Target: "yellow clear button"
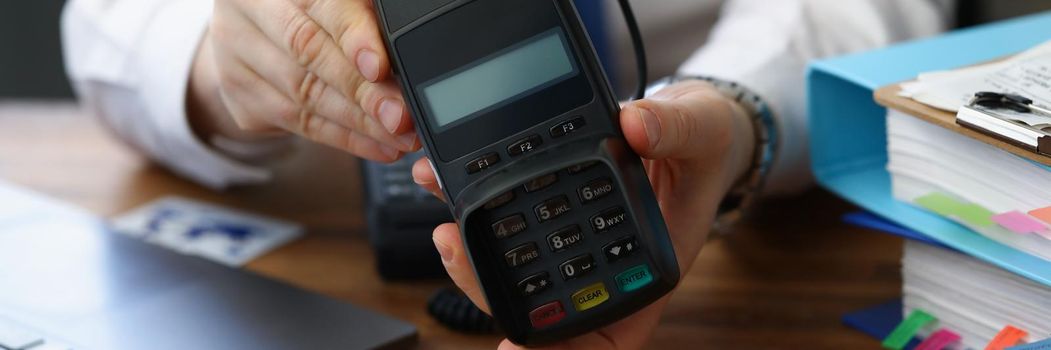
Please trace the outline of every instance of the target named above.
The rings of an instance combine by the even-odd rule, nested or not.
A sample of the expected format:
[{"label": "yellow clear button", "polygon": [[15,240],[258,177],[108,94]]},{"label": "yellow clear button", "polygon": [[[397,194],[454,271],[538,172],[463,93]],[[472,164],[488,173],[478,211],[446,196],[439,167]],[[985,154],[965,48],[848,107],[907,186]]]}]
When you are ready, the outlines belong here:
[{"label": "yellow clear button", "polygon": [[582,311],[587,310],[597,306],[603,303],[609,299],[609,294],[604,284],[600,282],[589,286],[573,294],[572,298],[576,311]]}]

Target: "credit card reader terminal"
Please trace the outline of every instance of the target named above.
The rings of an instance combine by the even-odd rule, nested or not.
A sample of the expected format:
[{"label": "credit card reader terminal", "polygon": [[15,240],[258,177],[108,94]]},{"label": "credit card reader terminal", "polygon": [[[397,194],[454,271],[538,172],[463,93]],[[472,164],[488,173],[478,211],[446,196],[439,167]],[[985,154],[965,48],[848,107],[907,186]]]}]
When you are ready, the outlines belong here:
[{"label": "credit card reader terminal", "polygon": [[618,104],[572,0],[375,0],[394,70],[401,85],[419,133],[465,243],[469,257],[494,318],[510,340],[521,345],[542,345],[593,331],[625,317],[655,301],[673,289],[681,276],[667,229],[640,158],[628,146],[620,130]]}]

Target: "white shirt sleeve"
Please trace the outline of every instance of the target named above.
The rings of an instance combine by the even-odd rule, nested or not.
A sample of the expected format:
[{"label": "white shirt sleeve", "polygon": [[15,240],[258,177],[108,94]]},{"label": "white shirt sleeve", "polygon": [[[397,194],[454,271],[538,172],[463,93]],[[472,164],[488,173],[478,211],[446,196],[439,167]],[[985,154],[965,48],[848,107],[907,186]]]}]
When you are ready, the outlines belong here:
[{"label": "white shirt sleeve", "polygon": [[236,184],[248,184],[264,182],[270,178],[269,170],[240,163],[211,148],[195,136],[190,127],[186,113],[186,97],[191,68],[200,42],[211,17],[212,0],[71,0],[65,7],[62,20],[62,28],[66,67],[82,105],[91,113],[97,116],[123,140],[179,174],[214,189],[220,189]]},{"label": "white shirt sleeve", "polygon": [[761,95],[772,108],[777,118],[781,136],[780,153],[770,174],[767,191],[773,194],[793,193],[809,187],[813,182],[809,159],[808,127],[805,100],[805,70],[811,60],[885,46],[893,42],[937,34],[950,26],[953,10],[953,0],[730,0],[725,3],[720,17],[706,45],[696,52],[679,70],[683,74],[711,76],[740,83]]}]

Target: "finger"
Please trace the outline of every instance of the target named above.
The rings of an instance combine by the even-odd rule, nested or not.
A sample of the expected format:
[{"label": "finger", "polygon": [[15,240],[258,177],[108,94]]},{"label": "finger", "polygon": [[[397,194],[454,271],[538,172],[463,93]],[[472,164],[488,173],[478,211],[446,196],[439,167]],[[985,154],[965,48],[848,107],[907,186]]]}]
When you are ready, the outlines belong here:
[{"label": "finger", "polygon": [[[250,26],[267,38],[284,55],[262,55],[253,48],[243,53],[244,57],[285,57],[301,69],[275,73],[271,81],[277,81],[292,99],[305,106],[311,106],[322,87],[334,87],[342,95],[380,122],[390,134],[402,136],[413,131],[413,124],[398,86],[392,81],[373,83],[367,82],[334,42],[332,37],[309,15],[299,8],[282,0],[264,0],[263,4],[249,4],[248,15],[243,19],[255,24]],[[256,64],[255,67],[290,67],[286,64],[277,65]],[[405,136],[400,140],[406,143],[412,138]],[[327,2],[343,2],[339,1],[322,1]]]},{"label": "finger", "polygon": [[650,98],[631,102],[624,107],[621,114],[621,121],[624,134],[632,148],[644,158],[653,159],[690,159],[708,154],[714,150],[727,150],[732,142],[733,120],[736,106],[706,83],[700,82],[685,82],[669,86]]},{"label": "finger", "polygon": [[272,42],[297,64],[318,75],[330,85],[337,88],[347,97],[355,96],[357,87],[365,81],[346,57],[327,32],[302,10],[286,0],[258,0],[252,1],[238,0],[240,11],[234,11],[234,14],[242,14]]},{"label": "finger", "polygon": [[[241,16],[233,15],[215,19],[214,30],[220,42],[229,44],[217,49],[223,54],[237,56],[231,59],[243,62],[243,66],[255,72],[276,87],[291,99],[304,93],[308,95],[300,101],[304,113],[310,115],[316,114],[326,118],[342,126],[372,138],[387,146],[406,152],[412,152],[419,148],[415,133],[407,133],[396,136],[392,135],[380,124],[367,116],[360,106],[354,103],[319,79],[313,73],[298,65],[276,46],[265,38],[264,34]],[[267,113],[268,121],[296,124],[292,121],[273,121],[277,116],[272,113]],[[298,118],[298,114],[291,114],[289,117]],[[304,87],[307,92],[300,92]]]},{"label": "finger", "polygon": [[670,295],[662,298],[628,317],[601,329],[551,345],[537,348],[524,348],[504,339],[497,349],[502,350],[536,350],[605,349],[638,349],[643,348],[657,326],[662,312],[670,299]]},{"label": "finger", "polygon": [[218,58],[223,61],[221,97],[234,119],[240,126],[248,128],[261,127],[253,124],[277,114],[280,123],[276,125],[310,139],[351,153],[360,157],[380,162],[391,162],[402,156],[399,150],[386,146],[371,138],[318,116],[303,114],[301,109],[261,77],[237,62],[225,61],[230,58]]},{"label": "finger", "polygon": [[391,163],[402,157],[403,153],[396,149],[387,146],[368,136],[341,126],[325,118],[318,116],[308,116],[301,121],[302,134],[313,140],[351,153],[366,159],[383,163]]},{"label": "finger", "polygon": [[437,176],[431,166],[430,161],[426,158],[422,158],[414,163],[412,170],[413,181],[440,199],[444,201],[444,196],[438,183]]},{"label": "finger", "polygon": [[472,268],[468,260],[457,224],[448,223],[439,226],[435,229],[432,236],[434,243],[442,258],[443,264],[454,283],[484,312],[489,313],[489,309]]},{"label": "finger", "polygon": [[354,61],[359,71],[368,81],[375,82],[388,79],[390,70],[389,61],[375,13],[372,1],[359,0],[337,1],[315,0],[295,0],[298,4],[328,32],[343,51],[345,56]]}]

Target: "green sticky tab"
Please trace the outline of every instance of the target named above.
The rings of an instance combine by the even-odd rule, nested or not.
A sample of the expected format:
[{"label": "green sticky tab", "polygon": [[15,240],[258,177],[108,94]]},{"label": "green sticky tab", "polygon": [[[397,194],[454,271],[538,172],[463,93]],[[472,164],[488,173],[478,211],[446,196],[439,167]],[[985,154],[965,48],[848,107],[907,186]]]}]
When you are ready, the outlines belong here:
[{"label": "green sticky tab", "polygon": [[970,225],[980,227],[988,227],[996,225],[992,218],[995,214],[987,209],[976,204],[968,204],[944,194],[935,192],[914,200],[915,204],[946,217],[954,217],[959,219]]},{"label": "green sticky tab", "polygon": [[960,211],[965,205],[959,201],[944,194],[940,193],[932,193],[925,196],[917,198],[914,202],[918,205],[943,216],[952,216]]},{"label": "green sticky tab", "polygon": [[987,209],[975,204],[967,204],[969,205],[964,205],[956,212],[956,216],[968,223],[975,226],[984,227],[989,227],[995,224],[992,218],[995,214]]},{"label": "green sticky tab", "polygon": [[884,348],[898,350],[902,350],[916,334],[919,330],[937,319],[935,317],[921,310],[915,310],[901,323],[883,340],[882,345]]}]

